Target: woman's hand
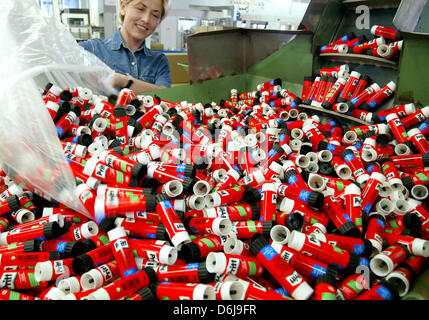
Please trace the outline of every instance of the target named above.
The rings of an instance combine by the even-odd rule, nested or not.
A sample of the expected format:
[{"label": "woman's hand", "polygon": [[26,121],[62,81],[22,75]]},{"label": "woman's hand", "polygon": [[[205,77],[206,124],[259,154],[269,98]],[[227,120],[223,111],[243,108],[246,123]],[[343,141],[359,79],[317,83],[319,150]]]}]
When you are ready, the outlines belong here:
[{"label": "woman's hand", "polygon": [[113,87],[117,87],[124,88],[128,83],[128,79],[127,75],[126,75],[119,73],[115,73],[112,80],[112,83],[111,83]]}]

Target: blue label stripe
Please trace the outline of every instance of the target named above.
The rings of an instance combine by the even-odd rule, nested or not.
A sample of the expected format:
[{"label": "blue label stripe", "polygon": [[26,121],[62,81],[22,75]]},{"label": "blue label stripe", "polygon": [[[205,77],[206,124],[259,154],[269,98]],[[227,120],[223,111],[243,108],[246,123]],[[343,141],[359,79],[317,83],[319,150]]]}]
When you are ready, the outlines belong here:
[{"label": "blue label stripe", "polygon": [[376,290],[376,293],[383,298],[383,300],[392,300],[393,298],[392,294],[391,293],[386,287],[382,286]]},{"label": "blue label stripe", "polygon": [[56,247],[56,251],[62,253],[66,252],[65,251],[65,247],[67,246],[68,242],[59,242]]},{"label": "blue label stripe", "polygon": [[355,244],[353,247],[353,252],[351,253],[358,255],[362,255],[364,252],[364,245]]},{"label": "blue label stripe", "polygon": [[354,154],[351,153],[344,156],[344,158],[345,162],[347,163],[353,160],[354,158],[355,160],[355,158]]},{"label": "blue label stripe", "polygon": [[261,252],[264,257],[269,261],[273,258],[278,254],[272,247],[271,245],[266,245],[266,246],[262,248],[260,252]]},{"label": "blue label stripe", "polygon": [[136,268],[131,268],[131,269],[124,271],[124,277],[125,277],[135,274],[137,272]]},{"label": "blue label stripe", "polygon": [[191,263],[186,265],[186,270],[194,270],[198,269],[198,268],[200,264],[201,263]]},{"label": "blue label stripe", "polygon": [[309,197],[311,193],[311,192],[304,190],[299,193],[299,200],[306,202],[308,202]]},{"label": "blue label stripe", "polygon": [[327,270],[327,269],[322,266],[318,265],[319,264],[314,264],[310,275],[313,278],[317,278],[318,276],[326,274]]}]

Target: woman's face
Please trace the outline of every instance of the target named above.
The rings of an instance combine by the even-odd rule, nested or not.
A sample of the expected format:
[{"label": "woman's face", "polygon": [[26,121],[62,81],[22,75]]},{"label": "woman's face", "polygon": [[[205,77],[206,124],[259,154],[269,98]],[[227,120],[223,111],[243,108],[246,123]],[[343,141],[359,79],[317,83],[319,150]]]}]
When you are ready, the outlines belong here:
[{"label": "woman's face", "polygon": [[161,0],[133,0],[125,6],[121,0],[120,12],[124,17],[123,25],[122,26],[130,37],[138,41],[142,41],[153,33],[156,28],[159,24],[161,20],[162,5]]}]

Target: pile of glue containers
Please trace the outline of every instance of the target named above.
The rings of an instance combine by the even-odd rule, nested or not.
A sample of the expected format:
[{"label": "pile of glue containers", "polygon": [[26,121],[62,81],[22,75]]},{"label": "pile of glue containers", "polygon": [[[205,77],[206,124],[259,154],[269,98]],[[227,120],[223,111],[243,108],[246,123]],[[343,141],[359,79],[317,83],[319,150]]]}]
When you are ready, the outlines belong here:
[{"label": "pile of glue containers", "polygon": [[351,54],[367,55],[388,60],[397,61],[403,45],[402,36],[398,30],[378,25],[371,26],[370,33],[375,37],[369,41],[366,35],[356,36],[354,32],[351,32],[346,34],[340,38],[326,45],[320,47],[320,53],[328,53]]},{"label": "pile of glue containers", "polygon": [[[336,79],[335,83],[306,78],[300,97],[283,88],[280,78],[259,84],[254,92],[242,92],[232,89],[226,100],[211,103],[163,100],[160,96],[137,95],[131,89],[122,89],[116,97],[96,95],[86,88],[60,88],[49,83],[41,92],[44,103],[51,116],[77,184],[76,195],[88,213],[79,213],[23,183],[18,173],[4,165],[0,174],[0,299],[11,300],[327,300],[394,300],[405,296],[417,277],[428,267],[429,247],[429,210],[427,203],[429,176],[428,108],[410,103],[379,111],[383,102],[393,94],[395,83],[381,84],[371,83],[368,77],[349,73],[348,64],[318,71]],[[316,113],[310,115],[303,106],[310,104],[364,120],[370,124],[356,126],[339,124],[340,116],[325,123]]]}]

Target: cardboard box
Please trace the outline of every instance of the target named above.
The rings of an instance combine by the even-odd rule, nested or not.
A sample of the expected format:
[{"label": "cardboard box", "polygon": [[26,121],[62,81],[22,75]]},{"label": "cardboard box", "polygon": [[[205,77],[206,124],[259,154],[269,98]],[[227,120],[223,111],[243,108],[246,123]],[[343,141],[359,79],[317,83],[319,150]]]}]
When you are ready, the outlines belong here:
[{"label": "cardboard box", "polygon": [[187,68],[177,64],[180,63],[188,65],[188,58],[187,53],[167,53],[169,52],[165,53],[165,54],[168,60],[169,60],[171,73],[170,73],[172,80],[173,84],[184,83],[189,83],[189,77],[188,70]]},{"label": "cardboard box", "polygon": [[151,50],[164,50],[164,45],[161,43],[155,43],[151,44]]},{"label": "cardboard box", "polygon": [[206,32],[208,31],[208,26],[196,26],[195,29],[195,33]]},{"label": "cardboard box", "polygon": [[208,29],[208,31],[214,31],[227,30],[234,29],[234,27],[220,26],[209,26]]}]

